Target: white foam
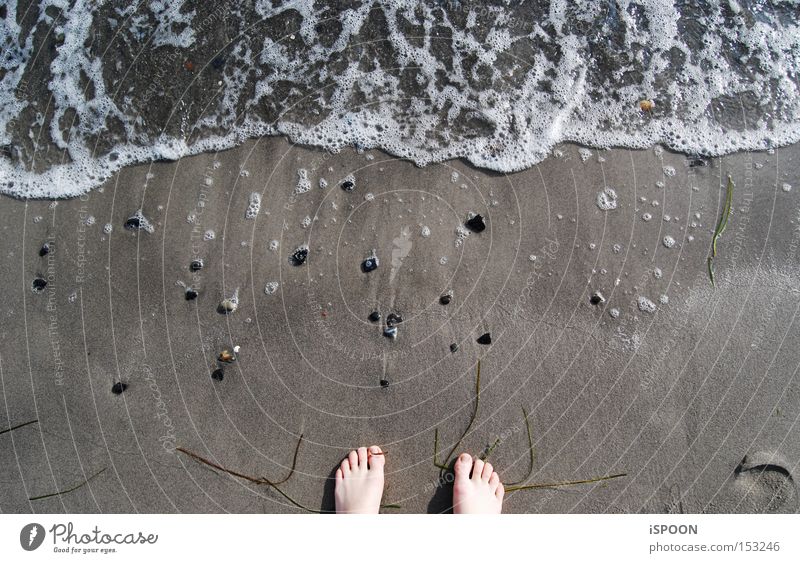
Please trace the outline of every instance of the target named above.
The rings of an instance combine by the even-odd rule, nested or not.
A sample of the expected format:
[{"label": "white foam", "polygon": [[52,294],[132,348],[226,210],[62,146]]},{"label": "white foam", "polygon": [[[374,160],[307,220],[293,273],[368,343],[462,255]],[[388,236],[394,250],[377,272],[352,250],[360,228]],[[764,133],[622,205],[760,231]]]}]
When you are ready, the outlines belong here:
[{"label": "white foam", "polygon": [[[622,10],[592,1],[551,2],[547,15],[534,18],[530,3],[513,3],[488,9],[413,0],[364,0],[352,7],[301,0],[279,3],[258,0],[254,6],[156,0],[128,5],[102,0],[6,0],[6,17],[1,20],[0,143],[8,156],[0,156],[0,192],[19,197],[61,198],[80,195],[108,180],[123,166],[230,148],[253,136],[284,134],[299,143],[322,147],[334,154],[348,145],[363,151],[376,147],[421,165],[457,158],[500,172],[520,171],[544,159],[557,143],[568,141],[599,149],[617,146],[643,149],[660,143],[675,150],[705,156],[772,148],[800,140],[800,86],[792,77],[800,73],[800,26],[794,2],[759,7],[757,17],[746,17],[724,3],[708,2],[691,14],[681,14],[673,3],[656,0],[630,0]],[[300,25],[295,38],[271,39],[250,22],[290,16]],[[154,74],[138,79],[122,61],[142,56],[159,60]],[[202,60],[186,61],[201,38],[209,51],[220,50],[225,61],[221,68]],[[110,24],[120,57],[104,56],[95,46]],[[381,57],[363,58],[363,44],[377,34],[381,41]],[[222,44],[211,31],[221,25],[242,34],[235,42]],[[37,56],[43,47],[32,40],[48,34],[55,39],[51,57]],[[32,4],[38,4],[32,30],[19,27]],[[403,30],[406,24],[421,26],[420,41]],[[171,91],[190,92],[199,99],[175,99]],[[748,115],[743,124],[738,99],[747,101]],[[652,112],[640,109],[642,98],[655,102]],[[596,37],[613,37],[614,45],[599,45]],[[336,23],[323,38],[321,21]],[[593,151],[582,147],[579,157],[587,162]],[[284,111],[307,103],[311,109]],[[198,118],[191,107],[205,108]]]}]

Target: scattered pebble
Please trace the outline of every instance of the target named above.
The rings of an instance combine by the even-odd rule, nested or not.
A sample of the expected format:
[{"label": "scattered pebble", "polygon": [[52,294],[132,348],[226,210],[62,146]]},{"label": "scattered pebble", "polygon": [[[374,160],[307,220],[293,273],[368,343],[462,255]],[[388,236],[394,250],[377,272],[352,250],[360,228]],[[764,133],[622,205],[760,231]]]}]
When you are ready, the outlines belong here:
[{"label": "scattered pebble", "polygon": [[112,233],[113,229],[113,225],[110,223],[106,223],[103,228],[103,232],[107,235]]},{"label": "scattered pebble", "polygon": [[238,289],[231,298],[227,298],[221,301],[219,307],[219,311],[226,314],[233,313],[237,310],[238,306]]},{"label": "scattered pebble", "polygon": [[304,218],[301,222],[301,226],[304,228],[308,228],[311,225],[312,221],[311,217],[307,215]]},{"label": "scattered pebble", "polygon": [[353,175],[348,175],[342,182],[340,185],[341,189],[347,192],[352,192],[355,188],[355,179]]},{"label": "scattered pebble", "polygon": [[117,382],[112,385],[112,389],[111,390],[113,394],[118,395],[122,394],[128,387],[127,383]]},{"label": "scattered pebble", "polygon": [[664,166],[663,169],[665,176],[670,177],[674,177],[676,174],[676,170],[674,167],[670,166]]},{"label": "scattered pebble", "polygon": [[198,271],[202,269],[204,265],[204,263],[202,259],[195,259],[191,261],[190,266],[190,271],[194,272]]},{"label": "scattered pebble", "polygon": [[663,245],[667,248],[672,248],[675,244],[675,239],[669,235],[664,236],[664,237],[662,241]]},{"label": "scattered pebble", "polygon": [[458,182],[460,176],[458,172],[457,171],[453,171],[451,174],[451,182],[455,184],[456,183]]},{"label": "scattered pebble", "polygon": [[222,381],[224,378],[224,372],[223,368],[216,368],[211,374],[211,378],[216,381]]},{"label": "scattered pebble", "polygon": [[375,323],[379,322],[381,318],[381,314],[377,311],[372,311],[368,317],[368,321]]},{"label": "scattered pebble", "polygon": [[661,269],[659,268],[655,268],[653,271],[653,273],[654,277],[658,279],[662,278],[663,274]]},{"label": "scattered pebble", "polygon": [[452,343],[449,348],[450,348],[451,353],[454,353],[458,351],[459,347],[457,343]]},{"label": "scattered pebble", "polygon": [[597,305],[601,304],[605,302],[605,299],[603,295],[598,291],[594,293],[593,293],[591,297],[590,298],[590,303],[593,305]]},{"label": "scattered pebble", "polygon": [[451,302],[452,298],[452,291],[449,291],[441,296],[439,300],[439,302],[443,305],[447,305]]},{"label": "scattered pebble", "polygon": [[42,293],[46,287],[48,283],[45,279],[38,277],[33,280],[32,285],[32,291],[37,294]]},{"label": "scattered pebble", "polygon": [[214,231],[209,229],[205,232],[203,237],[205,241],[209,241],[214,240],[216,235]]},{"label": "scattered pebble", "polygon": [[188,287],[187,287],[185,291],[185,298],[188,302],[189,301],[196,299],[198,296],[198,292],[192,288]]},{"label": "scattered pebble", "polygon": [[279,241],[277,240],[271,240],[268,247],[270,251],[277,251],[279,247]]},{"label": "scattered pebble", "polygon": [[652,218],[652,215],[649,213],[645,212],[642,216],[642,219],[647,222],[648,220],[649,222]]},{"label": "scattered pebble", "polygon": [[96,221],[95,217],[91,215],[88,215],[84,221],[85,226],[93,226]]},{"label": "scattered pebble", "polygon": [[482,335],[477,339],[477,343],[483,345],[489,345],[493,342],[492,341],[490,333],[487,332]]},{"label": "scattered pebble", "polygon": [[427,226],[423,226],[421,230],[421,236],[427,238],[431,235],[431,231],[429,227]]},{"label": "scattered pebble", "polygon": [[484,231],[486,227],[484,219],[480,214],[476,214],[467,220],[465,224],[467,228],[474,232],[478,233]]},{"label": "scattered pebble", "polygon": [[40,257],[43,257],[47,255],[51,252],[51,247],[49,243],[45,242],[40,249],[39,254]]},{"label": "scattered pebble", "polygon": [[390,382],[386,379],[381,379],[380,382],[381,387],[386,388],[390,385]]},{"label": "scattered pebble", "polygon": [[267,295],[270,295],[274,294],[277,290],[279,286],[279,282],[275,281],[270,281],[272,282],[268,282],[265,286],[265,290],[264,290]]},{"label": "scattered pebble", "polygon": [[309,249],[307,245],[301,245],[289,256],[289,261],[292,265],[299,266],[305,263],[309,253]]},{"label": "scattered pebble", "polygon": [[324,178],[320,178],[319,181],[319,187],[320,189],[324,189],[328,187],[328,183],[326,179]]},{"label": "scattered pebble", "polygon": [[620,312],[617,308],[613,308],[609,310],[609,315],[613,318],[618,318],[620,314]]},{"label": "scattered pebble", "polygon": [[153,233],[155,229],[148,219],[144,215],[141,209],[140,209],[127,219],[124,225],[125,229],[133,231],[138,230],[143,230],[149,233]]},{"label": "scattered pebble", "polygon": [[387,326],[392,327],[399,324],[403,322],[403,319],[401,315],[393,313],[390,313],[387,317],[386,322]]},{"label": "scattered pebble", "polygon": [[235,357],[234,356],[229,350],[226,349],[219,353],[218,359],[220,362],[229,363],[235,361]]},{"label": "scattered pebble", "polygon": [[383,332],[384,336],[388,337],[389,338],[396,339],[397,337],[398,331],[397,327],[392,326],[388,326],[384,328]]},{"label": "scattered pebble", "polygon": [[378,268],[379,264],[379,260],[375,254],[376,250],[373,250],[371,255],[365,259],[362,263],[361,267],[363,272],[366,273],[370,272]]}]

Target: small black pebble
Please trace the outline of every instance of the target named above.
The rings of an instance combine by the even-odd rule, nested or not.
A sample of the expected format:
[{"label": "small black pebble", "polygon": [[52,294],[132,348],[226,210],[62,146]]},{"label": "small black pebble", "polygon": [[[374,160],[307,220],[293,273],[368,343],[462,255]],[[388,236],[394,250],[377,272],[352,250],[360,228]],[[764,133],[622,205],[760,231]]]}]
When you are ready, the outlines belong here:
[{"label": "small black pebble", "polygon": [[32,291],[35,293],[41,293],[45,289],[47,285],[47,281],[42,278],[35,278],[32,283]]},{"label": "small black pebble", "polygon": [[466,222],[467,227],[474,232],[481,232],[485,230],[486,226],[483,217],[479,214],[473,217]]},{"label": "small black pebble", "polygon": [[479,337],[477,340],[477,343],[483,345],[487,345],[491,344],[492,341],[490,333],[487,332]]},{"label": "small black pebble", "polygon": [[119,382],[115,382],[112,387],[112,391],[115,395],[119,395],[125,391],[128,387],[129,386],[125,383]]},{"label": "small black pebble", "polygon": [[459,348],[458,344],[456,343],[454,343],[450,345],[450,351],[453,353],[457,352]]},{"label": "small black pebble", "polygon": [[341,187],[344,191],[351,192],[354,190],[355,186],[354,182],[349,180],[347,180],[341,183]]},{"label": "small black pebble", "polygon": [[290,263],[296,266],[299,266],[305,263],[309,253],[309,249],[306,247],[298,247],[292,254],[289,259]]},{"label": "small black pebble", "polygon": [[381,317],[381,313],[377,311],[373,311],[369,316],[368,318],[370,322],[376,323],[376,322],[380,321]]},{"label": "small black pebble", "polygon": [[376,257],[370,257],[363,261],[362,266],[362,271],[366,273],[374,270],[378,268],[379,262]]},{"label": "small black pebble", "polygon": [[443,305],[447,305],[451,302],[452,298],[452,295],[448,293],[441,296],[439,302]]},{"label": "small black pebble", "polygon": [[196,259],[191,261],[190,266],[190,270],[193,272],[199,271],[203,268],[204,264],[202,259]]},{"label": "small black pebble", "polygon": [[385,388],[389,386],[390,382],[386,379],[382,379],[380,382],[381,387]]},{"label": "small black pebble", "polygon": [[124,228],[128,230],[135,230],[139,229],[141,224],[140,222],[140,218],[136,216],[132,216],[126,220],[125,225],[124,223]]},{"label": "small black pebble", "polygon": [[595,292],[590,298],[590,303],[594,305],[598,305],[604,303],[605,299],[603,295],[599,292]]},{"label": "small black pebble", "polygon": [[392,327],[403,322],[402,316],[398,314],[392,313],[390,313],[387,317],[386,323],[388,327]]},{"label": "small black pebble", "polygon": [[40,257],[46,256],[47,255],[51,252],[51,248],[49,244],[50,243],[44,243],[40,249],[39,253]]},{"label": "small black pebble", "polygon": [[218,381],[222,381],[224,378],[224,370],[221,368],[217,368],[212,372],[211,377],[213,380]]},{"label": "small black pebble", "polygon": [[198,293],[195,289],[187,288],[185,292],[185,299],[188,301],[196,299],[198,297]]},{"label": "small black pebble", "polygon": [[392,326],[388,326],[384,328],[383,333],[387,338],[390,338],[395,339],[397,336],[398,331],[397,327]]}]

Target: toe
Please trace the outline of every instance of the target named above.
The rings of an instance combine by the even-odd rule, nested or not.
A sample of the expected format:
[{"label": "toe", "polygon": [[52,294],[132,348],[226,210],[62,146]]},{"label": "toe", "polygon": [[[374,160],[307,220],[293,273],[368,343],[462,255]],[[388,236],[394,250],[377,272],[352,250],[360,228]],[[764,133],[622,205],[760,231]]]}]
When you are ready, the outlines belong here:
[{"label": "toe", "polygon": [[505,489],[504,491],[504,487],[501,482],[495,492],[495,494],[496,498],[502,501],[504,495]]},{"label": "toe", "polygon": [[500,483],[499,475],[495,472],[493,472],[489,480],[489,484],[492,491],[493,492],[495,492],[497,488]]},{"label": "toe", "polygon": [[360,468],[367,469],[367,447],[358,447],[357,454],[358,464]]},{"label": "toe", "polygon": [[358,468],[358,455],[356,451],[351,451],[348,457],[351,471],[356,471]]},{"label": "toe", "polygon": [[368,454],[369,468],[371,470],[377,470],[382,471],[385,463],[385,458],[380,447],[374,445],[369,448],[369,456]]},{"label": "toe", "polygon": [[480,481],[482,472],[484,467],[484,462],[479,459],[475,459],[473,463],[472,476],[472,481]]},{"label": "toe", "polygon": [[462,453],[456,461],[454,469],[456,481],[465,481],[469,480],[470,471],[472,466],[472,457],[466,453]]},{"label": "toe", "polygon": [[490,463],[486,462],[481,473],[481,481],[488,482],[493,472],[493,467]]},{"label": "toe", "polygon": [[344,479],[344,475],[341,467],[337,469],[335,474],[336,480],[337,483],[342,481]]},{"label": "toe", "polygon": [[351,470],[350,460],[346,457],[341,463],[340,467],[341,473],[342,471],[343,476],[349,474]]}]

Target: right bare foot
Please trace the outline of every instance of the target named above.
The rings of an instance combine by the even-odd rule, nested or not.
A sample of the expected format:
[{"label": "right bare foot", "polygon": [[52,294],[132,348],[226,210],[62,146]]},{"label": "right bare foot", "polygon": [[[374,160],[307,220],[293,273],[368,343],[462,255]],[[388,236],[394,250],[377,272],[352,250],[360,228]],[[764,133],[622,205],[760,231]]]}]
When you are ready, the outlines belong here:
[{"label": "right bare foot", "polygon": [[336,471],[335,490],[336,513],[363,514],[378,514],[384,486],[384,468],[385,460],[381,448],[372,445],[369,449],[362,447],[350,452]]},{"label": "right bare foot", "polygon": [[455,464],[455,476],[453,500],[454,514],[500,514],[502,510],[502,502],[504,495],[504,488],[497,473],[493,471],[492,465],[479,459],[473,460],[469,454],[464,453],[460,455]]}]

